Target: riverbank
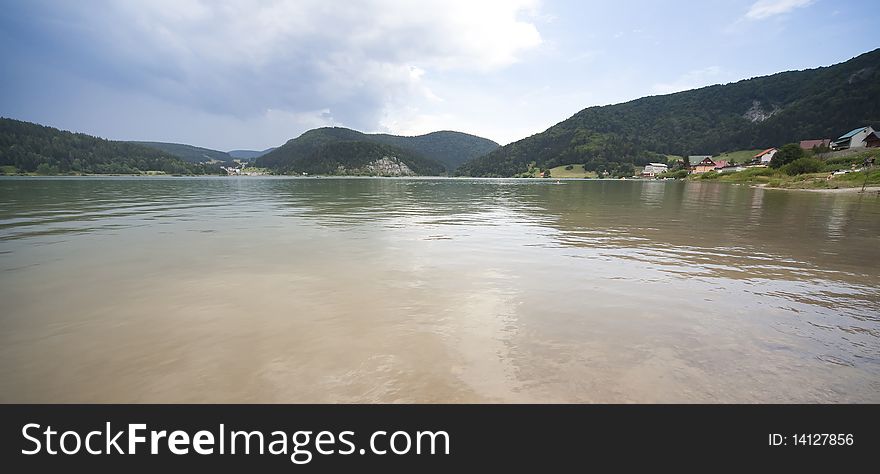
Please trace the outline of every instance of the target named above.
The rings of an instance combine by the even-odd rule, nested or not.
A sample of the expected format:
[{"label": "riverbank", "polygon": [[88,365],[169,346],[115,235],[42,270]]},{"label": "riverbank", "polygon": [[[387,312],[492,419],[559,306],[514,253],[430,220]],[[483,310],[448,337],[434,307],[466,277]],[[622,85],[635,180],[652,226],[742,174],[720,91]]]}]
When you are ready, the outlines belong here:
[{"label": "riverbank", "polygon": [[863,188],[874,188],[880,186],[880,168],[875,166],[863,167],[865,163],[880,157],[880,151],[871,150],[869,151],[827,158],[815,159],[815,168],[809,172],[797,172],[793,175],[789,168],[750,167],[738,172],[730,172],[722,173],[714,171],[697,174],[690,174],[685,178],[689,181],[711,181],[750,185],[756,187],[792,190],[837,191],[842,192],[859,191]]},{"label": "riverbank", "polygon": [[794,188],[772,187],[765,185],[751,185],[750,187],[755,188],[791,191],[801,191],[817,193],[831,193],[836,194],[840,193],[849,194],[855,193],[876,194],[880,194],[880,186],[870,186],[863,188],[859,187],[841,188]]}]

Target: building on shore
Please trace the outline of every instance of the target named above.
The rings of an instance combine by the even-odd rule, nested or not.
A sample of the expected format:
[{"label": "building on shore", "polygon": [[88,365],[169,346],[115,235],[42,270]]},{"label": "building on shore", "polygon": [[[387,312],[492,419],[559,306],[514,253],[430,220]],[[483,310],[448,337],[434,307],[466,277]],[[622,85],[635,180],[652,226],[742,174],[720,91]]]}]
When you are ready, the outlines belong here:
[{"label": "building on shore", "polygon": [[873,135],[875,131],[869,126],[854,129],[831,143],[831,148],[836,151],[857,148],[863,148],[867,146],[866,141],[869,135]]},{"label": "building on shore", "polygon": [[802,140],[799,145],[801,149],[807,151],[811,150],[815,148],[820,148],[824,147],[829,149],[831,145],[831,139],[812,139],[810,140]]},{"label": "building on shore", "polygon": [[873,131],[865,137],[865,146],[869,148],[875,148],[880,147],[880,132],[876,131]]},{"label": "building on shore", "polygon": [[710,155],[691,155],[687,157],[689,167],[693,168],[706,159],[710,159],[713,157]]},{"label": "building on shore", "polygon": [[754,164],[758,164],[769,165],[773,157],[778,150],[775,148],[770,148],[764,150],[753,157],[752,161]]},{"label": "building on shore", "polygon": [[692,173],[698,174],[716,170],[717,165],[711,158],[710,156],[706,156],[699,162],[695,165],[693,165]]},{"label": "building on shore", "polygon": [[655,177],[656,175],[664,173],[668,171],[668,165],[663,163],[650,163],[646,165],[642,173],[643,176],[650,177]]}]

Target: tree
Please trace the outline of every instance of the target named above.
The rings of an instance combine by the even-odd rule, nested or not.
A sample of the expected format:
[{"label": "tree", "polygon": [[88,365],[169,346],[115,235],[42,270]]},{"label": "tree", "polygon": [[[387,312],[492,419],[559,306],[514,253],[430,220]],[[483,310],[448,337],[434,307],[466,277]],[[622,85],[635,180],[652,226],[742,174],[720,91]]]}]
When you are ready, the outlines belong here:
[{"label": "tree", "polygon": [[49,165],[48,163],[40,163],[36,168],[36,173],[40,175],[53,175],[58,174],[59,171],[57,167]]},{"label": "tree", "polygon": [[808,173],[816,173],[822,169],[822,162],[816,158],[804,156],[784,166],[782,169],[784,173],[791,176]]},{"label": "tree", "polygon": [[778,169],[805,156],[804,152],[798,144],[791,143],[784,146],[775,153],[770,163],[770,167]]},{"label": "tree", "polygon": [[616,172],[617,176],[624,177],[629,177],[635,175],[635,170],[632,164],[626,163],[621,163],[618,168]]}]

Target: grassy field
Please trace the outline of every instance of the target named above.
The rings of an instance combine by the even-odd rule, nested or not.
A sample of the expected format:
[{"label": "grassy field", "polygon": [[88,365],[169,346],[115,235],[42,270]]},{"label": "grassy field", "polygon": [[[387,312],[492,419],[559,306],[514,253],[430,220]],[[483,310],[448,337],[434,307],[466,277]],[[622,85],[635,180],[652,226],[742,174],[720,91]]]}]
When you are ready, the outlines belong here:
[{"label": "grassy field", "polygon": [[[586,171],[581,163],[580,165],[573,165],[561,166],[550,169],[551,177],[556,178],[596,178],[597,174],[594,172]],[[572,169],[568,170],[566,168],[570,166]]]},{"label": "grassy field", "polygon": [[[596,178],[597,176],[596,172],[585,171],[585,170],[583,165],[572,164],[574,165],[564,165],[549,169],[551,178]],[[538,168],[531,167],[530,170],[530,174],[526,173],[519,176],[528,177],[536,177],[540,174]],[[565,169],[569,167],[572,169]]]},{"label": "grassy field", "polygon": [[18,171],[16,167],[11,165],[8,165],[4,166],[0,166],[0,175],[13,175],[18,173]]},{"label": "grassy field", "polygon": [[735,163],[740,164],[751,161],[755,155],[759,153],[764,150],[759,149],[757,150],[745,150],[723,153],[722,154],[712,158],[714,161],[725,160],[729,162],[733,159]]},{"label": "grassy field", "polygon": [[741,172],[720,174],[713,172],[689,176],[688,180],[703,181],[713,181],[729,183],[763,185],[775,188],[798,189],[833,189],[863,187],[863,185],[872,186],[880,185],[880,170],[876,167],[868,171],[854,172],[832,177],[829,172],[809,173],[792,176],[787,175],[779,171],[768,168],[749,169]]}]

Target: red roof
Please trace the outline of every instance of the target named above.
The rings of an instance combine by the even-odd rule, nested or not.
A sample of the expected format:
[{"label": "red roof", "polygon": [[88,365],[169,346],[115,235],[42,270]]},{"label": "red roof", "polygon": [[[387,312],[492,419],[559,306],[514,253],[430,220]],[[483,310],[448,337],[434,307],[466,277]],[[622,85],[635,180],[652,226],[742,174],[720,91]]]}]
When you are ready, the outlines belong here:
[{"label": "red roof", "polygon": [[727,166],[728,165],[728,161],[726,160],[717,160],[716,162],[715,160],[716,168],[722,168]]},{"label": "red roof", "polygon": [[770,152],[774,150],[776,150],[776,148],[769,148],[755,155],[753,158],[759,158]]},{"label": "red roof", "polygon": [[818,139],[816,140],[804,140],[800,142],[800,146],[802,149],[809,150],[815,147],[825,146],[829,146],[831,142],[831,139]]}]

